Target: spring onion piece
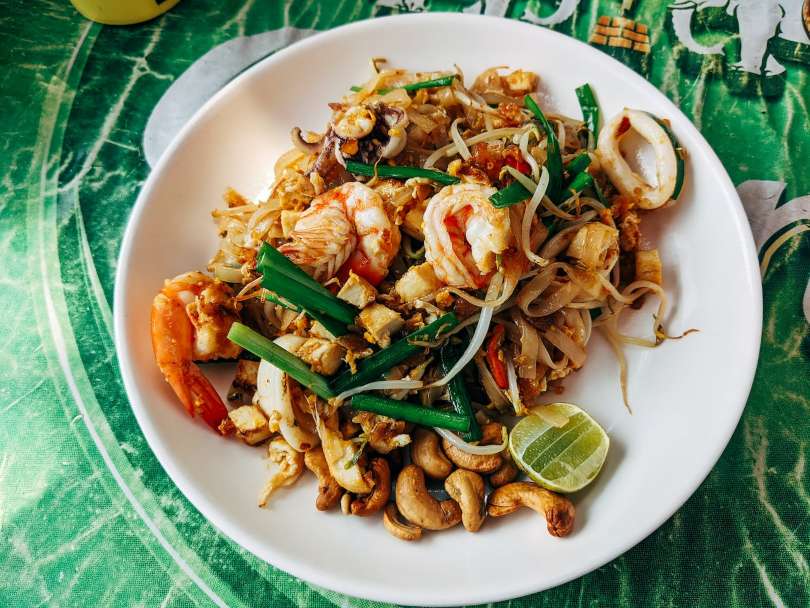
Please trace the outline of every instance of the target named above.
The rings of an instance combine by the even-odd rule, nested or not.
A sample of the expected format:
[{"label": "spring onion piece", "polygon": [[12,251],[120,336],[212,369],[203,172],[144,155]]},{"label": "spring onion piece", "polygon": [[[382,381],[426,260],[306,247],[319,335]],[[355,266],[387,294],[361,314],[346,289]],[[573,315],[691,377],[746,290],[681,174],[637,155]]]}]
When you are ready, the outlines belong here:
[{"label": "spring onion piece", "polygon": [[464,452],[475,455],[490,455],[499,453],[505,450],[507,446],[508,435],[504,427],[503,442],[500,444],[480,446],[482,445],[473,445],[464,441],[457,435],[444,429],[438,427],[433,429],[442,437],[455,447]]},{"label": "spring onion piece", "polygon": [[576,93],[582,113],[584,121],[590,133],[589,142],[589,149],[593,149],[596,137],[599,131],[600,111],[592,89],[588,83],[576,88]]},{"label": "spring onion piece", "polygon": [[351,405],[355,410],[367,411],[399,420],[410,422],[428,427],[435,427],[463,432],[469,429],[469,421],[467,417],[453,412],[437,410],[414,404],[365,394],[354,396],[351,401]]},{"label": "spring onion piece", "polygon": [[591,156],[587,153],[581,153],[569,162],[565,169],[569,175],[574,176],[586,170],[591,163]]},{"label": "spring onion piece", "polygon": [[[468,393],[461,375],[456,375],[448,384],[448,395],[452,406],[455,412],[468,418],[469,422],[469,430],[461,434],[465,441],[479,441],[482,436],[481,430],[475,418]],[[448,374],[461,355],[460,349],[448,341],[440,351],[440,358],[442,373]]]},{"label": "spring onion piece", "polygon": [[451,185],[459,182],[459,179],[448,174],[437,170],[425,169],[419,167],[399,166],[395,166],[379,164],[375,165],[361,163],[354,161],[346,161],[346,167],[349,172],[357,175],[361,175],[373,177],[387,177],[401,179],[420,178],[424,178],[432,180],[444,185]]},{"label": "spring onion piece", "polygon": [[[577,194],[588,187],[592,187],[597,188],[597,184],[591,175],[586,172],[582,172],[575,176],[567,186],[565,192],[565,196],[572,196]],[[562,218],[556,217],[546,225],[548,230],[547,239],[549,239],[561,229],[563,221]],[[597,196],[600,196],[601,191],[597,191]]]},{"label": "spring onion piece", "polygon": [[[335,297],[332,293],[309,275],[302,269],[276,249],[267,243],[263,243],[259,251],[256,268],[265,275],[268,270],[282,274],[327,297]],[[341,303],[350,306],[344,302]]]},{"label": "spring onion piece", "polygon": [[292,280],[284,275],[270,272],[265,272],[262,281],[262,286],[298,306],[302,307],[306,311],[328,316],[347,325],[353,324],[358,311],[352,306],[333,295],[326,296],[319,292],[310,289],[302,284]]},{"label": "spring onion piece", "polygon": [[528,199],[533,195],[520,182],[516,181],[494,194],[489,198],[491,204],[497,208],[505,208],[519,203]]},{"label": "spring onion piece", "polygon": [[431,342],[457,325],[458,320],[454,313],[447,313],[438,319],[392,344],[388,347],[359,362],[357,372],[353,374],[348,370],[333,380],[332,385],[334,393],[339,394],[357,387],[361,387],[379,379],[386,372],[423,348],[412,342]]},{"label": "spring onion piece", "polygon": [[354,85],[350,87],[350,90],[353,92],[361,92],[363,89],[363,87],[355,85]]},{"label": "spring onion piece", "polygon": [[545,116],[535,101],[528,94],[524,98],[524,105],[532,112],[543,128],[547,137],[547,147],[546,145],[547,156],[546,165],[548,169],[550,180],[547,192],[550,199],[555,202],[559,202],[559,197],[562,189],[563,167],[561,153],[559,143],[554,129]]},{"label": "spring onion piece", "polygon": [[583,171],[575,176],[567,186],[565,191],[566,196],[572,195],[580,192],[594,183],[592,176],[586,172]]},{"label": "spring onion piece", "polygon": [[238,322],[234,322],[227,337],[231,341],[280,369],[305,387],[324,399],[334,398],[334,392],[330,389],[327,379],[311,370],[309,366],[302,360],[257,332]]},{"label": "spring onion piece", "polygon": [[335,337],[347,334],[347,325],[352,324],[358,311],[355,307],[339,299],[333,294],[275,248],[264,242],[257,258],[257,268],[263,275],[262,286],[280,296],[298,309],[303,308],[309,316],[319,322]]},{"label": "spring onion piece", "polygon": [[433,88],[451,85],[456,76],[455,75],[452,75],[444,77],[393,87],[380,89],[376,91],[377,94],[384,95],[394,89],[403,89],[409,91],[413,91],[428,88]]}]

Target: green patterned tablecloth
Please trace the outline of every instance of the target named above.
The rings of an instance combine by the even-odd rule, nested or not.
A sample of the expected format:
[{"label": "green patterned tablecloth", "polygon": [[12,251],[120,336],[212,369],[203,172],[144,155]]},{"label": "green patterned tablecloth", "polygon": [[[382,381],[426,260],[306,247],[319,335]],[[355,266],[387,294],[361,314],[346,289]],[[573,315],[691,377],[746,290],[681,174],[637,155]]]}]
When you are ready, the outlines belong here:
[{"label": "green patterned tablecloth", "polygon": [[655,0],[501,0],[452,2],[440,0],[272,0],[185,1],[159,19],[137,27],[105,27],[83,20],[67,2],[4,0],[0,28],[0,147],[0,379],[0,606],[290,606],[368,604],[313,587],[268,566],[223,537],[187,501],[162,470],[135,422],[119,378],[111,331],[111,303],[120,239],[139,189],[166,142],[196,107],[243,68],[290,42],[346,22],[396,12],[424,10],[464,10],[521,19],[584,39],[640,71],[685,111],[716,149],[744,200],[761,256],[765,294],[764,332],[759,369],[743,419],[713,473],[679,512],[641,544],[596,572],[545,593],[514,601],[519,606],[810,606],[810,484],[806,470],[810,439],[810,220],[810,8],[805,0],[680,0],[669,5]]}]

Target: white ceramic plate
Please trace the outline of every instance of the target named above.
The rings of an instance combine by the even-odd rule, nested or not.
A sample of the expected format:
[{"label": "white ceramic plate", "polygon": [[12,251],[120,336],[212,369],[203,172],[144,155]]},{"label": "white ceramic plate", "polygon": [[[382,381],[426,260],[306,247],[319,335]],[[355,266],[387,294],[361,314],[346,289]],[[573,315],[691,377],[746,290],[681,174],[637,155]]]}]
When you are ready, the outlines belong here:
[{"label": "white ceramic plate", "polygon": [[[479,603],[519,596],[558,585],[595,569],[629,549],[661,525],[692,494],[716,462],[738,422],[754,375],[761,329],[761,293],[754,244],[738,196],[715,154],[690,122],[654,87],[618,62],[580,42],[543,28],[509,20],[453,14],[431,14],[364,21],[321,34],[273,55],[229,84],[196,114],[155,167],[136,204],[123,242],[115,295],[115,331],[120,366],[135,415],[161,464],[190,501],[225,534],[264,560],[298,577],[346,594],[397,603],[440,605]],[[567,382],[565,398],[585,407],[610,433],[612,444],[605,468],[593,486],[575,496],[577,521],[573,535],[564,539],[551,538],[541,517],[528,510],[488,523],[475,535],[460,528],[426,535],[419,543],[407,544],[390,537],[378,518],[365,519],[314,510],[315,482],[311,476],[276,495],[268,509],[257,509],[256,498],[266,476],[261,451],[220,437],[186,415],[154,365],[148,330],[150,302],[165,278],[192,269],[203,269],[218,243],[210,214],[228,185],[250,195],[268,184],[276,157],[288,148],[290,127],[320,130],[328,119],[327,101],[340,99],[350,85],[367,80],[369,56],[386,56],[393,65],[422,70],[446,69],[457,62],[469,79],[492,64],[520,67],[540,73],[545,106],[578,117],[574,87],[591,82],[607,118],[628,105],[667,118],[689,154],[686,186],[677,205],[644,220],[644,235],[662,251],[667,291],[675,305],[667,325],[675,333],[694,326],[702,331],[654,350],[628,348],[629,391],[635,415],[629,416],[621,402],[615,360],[602,340],[592,340],[586,367]],[[650,308],[629,324],[637,331],[650,330]],[[224,393],[228,371],[208,367]]]}]

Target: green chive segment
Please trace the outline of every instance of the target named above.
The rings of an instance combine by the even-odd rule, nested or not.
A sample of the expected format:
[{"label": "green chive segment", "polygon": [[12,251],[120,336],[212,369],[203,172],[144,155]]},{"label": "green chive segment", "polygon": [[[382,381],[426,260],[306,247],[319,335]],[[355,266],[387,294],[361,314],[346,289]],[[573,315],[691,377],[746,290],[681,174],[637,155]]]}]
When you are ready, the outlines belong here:
[{"label": "green chive segment", "polygon": [[530,198],[532,195],[520,182],[516,181],[494,194],[489,198],[491,204],[497,208],[504,208],[514,205]]},{"label": "green chive segment", "polygon": [[465,416],[453,412],[437,410],[415,404],[364,394],[352,396],[351,405],[356,410],[372,412],[384,416],[417,424],[428,427],[437,427],[462,432],[467,431],[469,427],[469,419]]},{"label": "green chive segment", "polygon": [[590,155],[587,152],[583,152],[572,159],[565,168],[569,175],[573,176],[586,170],[591,163]]},{"label": "green chive segment", "polygon": [[426,178],[444,185],[451,185],[459,182],[459,179],[441,171],[405,166],[395,166],[379,164],[375,165],[361,163],[354,161],[346,161],[346,167],[349,172],[358,175],[396,178],[397,179]]},{"label": "green chive segment", "polygon": [[[384,95],[395,89],[403,89],[409,91],[413,91],[428,88],[433,88],[451,85],[456,76],[454,75],[447,76],[409,84],[387,88],[378,89],[374,92],[380,95]],[[356,85],[349,88],[354,92],[361,92],[364,88]]]},{"label": "green chive segment", "polygon": [[326,378],[312,371],[304,361],[287,351],[262,335],[239,322],[234,322],[227,336],[231,341],[278,368],[323,399],[329,399],[335,396],[330,388]]},{"label": "green chive segment", "polygon": [[547,119],[535,101],[528,94],[524,98],[524,104],[534,115],[545,131],[547,138],[547,159],[546,164],[549,174],[549,184],[547,190],[547,194],[552,201],[558,202],[562,190],[563,168],[561,153],[558,141],[553,127]]},{"label": "green chive segment", "polygon": [[[466,442],[479,441],[482,437],[482,432],[474,416],[469,396],[461,372],[448,383],[448,393],[451,405],[456,413],[467,418],[469,422],[469,430],[460,434]],[[442,373],[447,374],[463,354],[463,349],[458,345],[448,342],[440,351],[440,358]]]},{"label": "green chive segment", "polygon": [[335,378],[332,384],[333,391],[338,394],[379,379],[381,375],[400,363],[410,356],[420,351],[423,347],[413,342],[429,342],[446,333],[458,324],[458,318],[452,313],[447,313],[438,319],[392,344],[388,347],[359,362],[357,372],[353,374],[348,370]]},{"label": "green chive segment", "polygon": [[585,124],[588,129],[593,136],[592,140],[589,141],[589,148],[595,147],[596,138],[598,133],[600,118],[600,111],[592,89],[588,83],[576,88],[576,93],[580,106]]},{"label": "green chive segment", "polygon": [[283,298],[299,309],[303,308],[309,316],[319,322],[336,337],[347,334],[347,326],[352,324],[359,311],[353,306],[339,299],[327,289],[313,279],[276,249],[265,243],[260,250],[257,267],[263,275],[261,284],[266,289]]}]

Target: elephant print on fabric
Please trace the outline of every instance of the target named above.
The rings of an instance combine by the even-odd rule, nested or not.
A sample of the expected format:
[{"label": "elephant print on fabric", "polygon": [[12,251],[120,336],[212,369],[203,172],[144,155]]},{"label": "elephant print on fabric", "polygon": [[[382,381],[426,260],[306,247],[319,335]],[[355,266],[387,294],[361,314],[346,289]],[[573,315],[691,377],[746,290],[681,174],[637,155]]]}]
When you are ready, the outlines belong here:
[{"label": "elephant print on fabric", "polygon": [[[721,72],[726,83],[733,93],[777,97],[784,91],[786,64],[790,62],[810,67],[810,0],[678,0],[669,6],[669,27],[680,48],[676,50],[681,67],[688,71],[707,70]],[[700,43],[693,34],[697,25],[712,32],[723,31],[733,35],[726,40],[709,45]]]}]

